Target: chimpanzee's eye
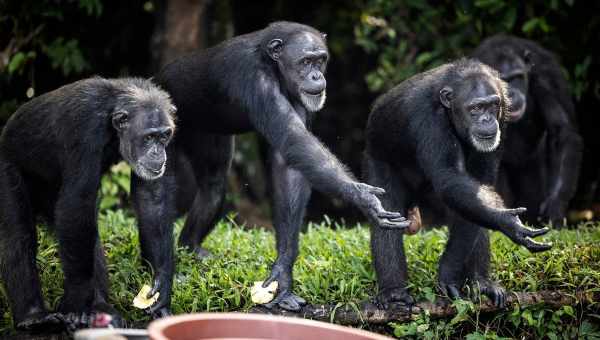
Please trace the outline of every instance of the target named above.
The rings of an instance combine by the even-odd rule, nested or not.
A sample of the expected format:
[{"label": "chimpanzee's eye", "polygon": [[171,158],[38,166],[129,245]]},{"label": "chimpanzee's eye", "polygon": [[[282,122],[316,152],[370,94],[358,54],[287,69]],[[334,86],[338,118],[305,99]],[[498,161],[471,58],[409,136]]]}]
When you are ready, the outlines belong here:
[{"label": "chimpanzee's eye", "polygon": [[153,137],[152,135],[146,135],[144,138],[144,142],[148,144],[152,142],[154,138]]},{"label": "chimpanzee's eye", "polygon": [[516,74],[511,76],[503,79],[505,80],[505,81],[512,84],[516,83],[525,79],[525,75],[523,74]]},{"label": "chimpanzee's eye", "polygon": [[303,64],[303,65],[307,66],[311,64],[311,60],[309,58],[305,58],[305,60],[304,58],[302,62]]},{"label": "chimpanzee's eye", "polygon": [[163,143],[163,144],[168,142],[171,136],[171,133],[169,132],[165,132],[160,135],[160,142]]},{"label": "chimpanzee's eye", "polygon": [[491,104],[490,105],[490,110],[493,114],[497,114],[499,110],[498,109],[498,104],[494,103],[493,103]]}]

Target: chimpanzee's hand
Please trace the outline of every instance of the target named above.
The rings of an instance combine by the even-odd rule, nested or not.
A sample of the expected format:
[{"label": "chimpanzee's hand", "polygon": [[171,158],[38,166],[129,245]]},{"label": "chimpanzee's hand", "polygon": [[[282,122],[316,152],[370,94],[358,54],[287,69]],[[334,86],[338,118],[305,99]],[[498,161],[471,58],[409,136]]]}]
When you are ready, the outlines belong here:
[{"label": "chimpanzee's hand", "polygon": [[170,303],[171,285],[167,283],[163,283],[163,280],[168,280],[158,275],[153,282],[153,286],[149,293],[147,294],[146,298],[151,299],[158,291],[160,294],[157,300],[154,304],[149,307],[145,309],[145,312],[150,315],[155,319],[171,315],[170,307]]},{"label": "chimpanzee's hand", "polygon": [[385,210],[377,196],[385,194],[385,190],[381,188],[372,186],[364,183],[355,182],[353,185],[352,201],[365,215],[371,219],[372,223],[376,223],[382,228],[405,229],[410,225],[410,221],[397,212],[389,212]]},{"label": "chimpanzee's hand", "polygon": [[532,239],[534,237],[546,234],[550,229],[548,228],[534,229],[524,226],[518,216],[520,214],[525,212],[527,208],[517,208],[513,209],[502,209],[501,212],[507,220],[508,224],[507,228],[503,228],[500,230],[514,242],[525,247],[532,252],[539,252],[547,250],[552,247],[552,243],[546,243],[538,242]]},{"label": "chimpanzee's hand", "polygon": [[568,202],[561,199],[556,195],[552,195],[547,198],[541,203],[539,208],[540,214],[543,222],[550,222],[554,225],[562,225],[567,210]]}]

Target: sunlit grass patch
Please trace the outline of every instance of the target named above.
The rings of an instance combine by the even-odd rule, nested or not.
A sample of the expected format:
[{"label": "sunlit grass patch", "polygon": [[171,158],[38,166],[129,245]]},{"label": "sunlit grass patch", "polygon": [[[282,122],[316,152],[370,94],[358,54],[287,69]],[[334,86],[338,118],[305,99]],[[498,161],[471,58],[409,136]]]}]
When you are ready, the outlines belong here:
[{"label": "sunlit grass patch", "polygon": [[[244,311],[252,306],[249,290],[253,282],[265,279],[276,256],[273,233],[262,229],[246,229],[222,221],[204,243],[214,256],[200,262],[183,249],[178,249],[172,308],[174,313],[209,311]],[[369,232],[367,227],[338,228],[324,221],[320,224],[310,224],[300,238],[300,252],[294,271],[295,292],[313,304],[359,302],[376,293],[375,275],[370,263]],[[499,233],[492,233],[492,250],[493,274],[507,289],[531,291],[546,289],[573,292],[578,289],[594,291],[600,288],[600,229],[597,224],[587,224],[575,230],[552,231],[546,238],[554,242],[554,247],[548,252],[533,254],[516,245]],[[127,319],[138,322],[148,321],[147,316],[132,306],[132,300],[144,283],[151,283],[152,274],[141,265],[135,218],[118,209],[101,214],[99,224],[109,268],[112,302]],[[409,263],[410,291],[419,300],[432,298],[435,291],[437,263],[447,239],[446,228],[423,231],[414,236],[405,237],[405,246]],[[55,308],[62,293],[62,274],[57,253],[57,245],[48,232],[42,231],[39,236],[40,246],[37,259],[43,282],[43,291],[48,304]],[[11,327],[6,299],[1,297],[0,306],[4,312],[0,328],[5,329]],[[183,224],[179,221],[176,228],[178,232]]]}]

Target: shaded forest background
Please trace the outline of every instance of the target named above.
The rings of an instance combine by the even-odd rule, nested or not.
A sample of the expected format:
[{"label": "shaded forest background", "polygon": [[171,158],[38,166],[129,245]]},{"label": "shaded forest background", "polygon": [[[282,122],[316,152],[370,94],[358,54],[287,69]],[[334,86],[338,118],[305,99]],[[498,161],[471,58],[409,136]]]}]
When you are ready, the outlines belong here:
[{"label": "shaded forest background", "polygon": [[[29,98],[82,78],[94,75],[107,77],[130,76],[150,77],[163,65],[181,54],[211,46],[232,36],[257,30],[276,20],[296,21],[311,25],[328,34],[331,57],[328,72],[328,103],[318,115],[313,126],[316,134],[355,174],[359,175],[365,123],[373,100],[382,92],[413,74],[469,53],[484,37],[503,32],[535,40],[558,55],[570,82],[575,100],[579,125],[586,147],[578,191],[572,206],[579,209],[593,207],[599,200],[600,141],[596,136],[600,126],[600,56],[597,51],[600,44],[600,1],[561,0],[524,2],[515,0],[407,1],[379,0],[346,1],[222,0],[141,0],[119,1],[95,0],[0,0],[0,127],[18,107]],[[256,135],[245,135],[238,138],[228,202],[248,224],[270,225],[268,201],[268,175],[263,164],[265,145]],[[357,211],[338,200],[326,198],[315,191],[309,207],[309,219],[320,219],[325,214],[351,223],[361,219]],[[125,204],[128,187],[127,180],[128,172],[119,166],[111,174],[116,184],[103,186],[104,208]]]}]

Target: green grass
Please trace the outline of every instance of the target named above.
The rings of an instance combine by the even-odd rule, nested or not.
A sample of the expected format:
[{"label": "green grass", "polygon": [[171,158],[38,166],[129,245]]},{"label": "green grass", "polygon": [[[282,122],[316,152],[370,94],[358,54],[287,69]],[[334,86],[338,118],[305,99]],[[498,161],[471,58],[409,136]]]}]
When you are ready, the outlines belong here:
[{"label": "green grass", "polygon": [[[270,265],[275,258],[273,233],[259,229],[244,229],[222,221],[204,244],[215,256],[199,262],[183,250],[179,248],[172,307],[174,313],[213,311],[245,310],[252,306],[249,296],[249,288],[254,281],[263,280],[268,274]],[[513,244],[499,233],[492,233],[493,255],[493,274],[507,289],[523,291],[550,289],[573,292],[577,289],[600,290],[600,227],[591,223],[575,230],[552,231],[546,238],[553,241],[555,245],[549,252],[534,254]],[[313,303],[358,302],[375,293],[375,276],[370,264],[369,232],[367,227],[339,228],[325,223],[318,225],[310,224],[300,239],[300,254],[294,270],[295,292]],[[144,270],[140,261],[137,231],[134,219],[121,210],[104,212],[99,219],[101,237],[106,251],[109,267],[112,303],[131,321],[147,321],[145,314],[131,306],[132,299],[144,283],[151,283],[151,273]],[[434,292],[438,260],[446,241],[447,234],[444,228],[424,232],[404,238],[409,265],[410,291],[418,299],[424,299]],[[41,232],[38,262],[42,277],[44,295],[50,307],[55,307],[62,293],[62,275],[55,241],[45,232]],[[6,300],[3,296],[0,300],[0,310],[6,310],[0,322],[0,331],[11,328],[11,322]],[[182,227],[178,221],[177,231]]]}]

